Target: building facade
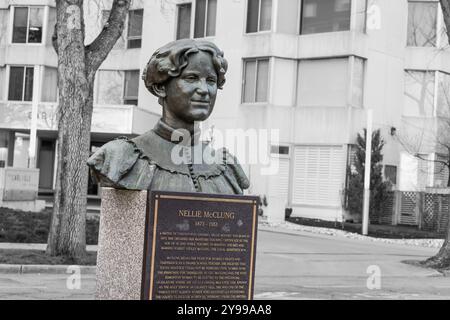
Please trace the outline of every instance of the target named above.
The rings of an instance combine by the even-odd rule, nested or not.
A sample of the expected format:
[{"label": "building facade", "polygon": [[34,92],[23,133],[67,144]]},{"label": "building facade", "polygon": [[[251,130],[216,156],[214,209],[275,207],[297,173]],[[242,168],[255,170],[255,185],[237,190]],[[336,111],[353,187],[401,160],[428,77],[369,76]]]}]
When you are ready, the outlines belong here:
[{"label": "building facade", "polygon": [[[268,195],[270,212],[284,212],[285,207],[293,208],[293,215],[339,221],[346,217],[342,202],[357,134],[365,128],[367,109],[374,110],[373,128],[380,129],[384,141],[384,177],[392,181],[397,189],[406,191],[421,190],[429,186],[446,185],[448,173],[434,162],[419,159],[412,154],[421,154],[423,159],[433,160],[443,156],[431,134],[441,135],[437,120],[448,110],[447,95],[450,85],[450,52],[438,1],[372,0],[159,0],[155,1],[134,1],[123,34],[97,74],[95,89],[95,103],[92,130],[92,150],[119,135],[135,136],[151,129],[161,114],[161,108],[139,78],[152,52],[171,40],[186,38],[202,38],[215,42],[225,53],[229,66],[225,88],[219,93],[213,115],[202,127],[215,133],[233,129],[278,130],[276,138],[266,137],[268,159],[278,168],[275,174],[264,174],[262,168],[271,164],[251,163],[244,153],[235,150],[252,182],[250,193]],[[43,191],[52,189],[55,165],[57,87],[56,56],[51,44],[55,14],[54,0],[0,0],[0,160],[8,166],[30,166],[28,153],[31,109],[34,103],[38,105],[38,136],[36,166],[41,169],[40,187]],[[86,44],[92,41],[106,22],[111,1],[85,1]],[[96,186],[90,183],[90,193],[97,194]]]}]

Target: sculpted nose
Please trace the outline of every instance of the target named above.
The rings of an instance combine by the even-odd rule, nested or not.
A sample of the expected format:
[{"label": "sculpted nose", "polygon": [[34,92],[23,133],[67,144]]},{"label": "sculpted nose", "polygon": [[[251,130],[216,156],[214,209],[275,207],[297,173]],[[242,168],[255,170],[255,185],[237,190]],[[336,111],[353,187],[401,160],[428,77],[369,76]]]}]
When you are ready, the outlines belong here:
[{"label": "sculpted nose", "polygon": [[201,79],[199,82],[197,89],[197,91],[199,94],[206,95],[208,93],[208,89],[206,80],[205,79]]}]

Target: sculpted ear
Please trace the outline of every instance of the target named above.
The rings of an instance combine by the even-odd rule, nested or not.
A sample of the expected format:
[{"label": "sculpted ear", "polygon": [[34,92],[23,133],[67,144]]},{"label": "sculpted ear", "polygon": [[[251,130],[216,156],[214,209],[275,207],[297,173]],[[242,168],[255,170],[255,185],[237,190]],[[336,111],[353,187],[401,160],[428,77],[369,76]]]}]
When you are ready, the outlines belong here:
[{"label": "sculpted ear", "polygon": [[167,96],[165,86],[161,84],[156,84],[152,85],[153,92],[160,98],[165,98]]}]

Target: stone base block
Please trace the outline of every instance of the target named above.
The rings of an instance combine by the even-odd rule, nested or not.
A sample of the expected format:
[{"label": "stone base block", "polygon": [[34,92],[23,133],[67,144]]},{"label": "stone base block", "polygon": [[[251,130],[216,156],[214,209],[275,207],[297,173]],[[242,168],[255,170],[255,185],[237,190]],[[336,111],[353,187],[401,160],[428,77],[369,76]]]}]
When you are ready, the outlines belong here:
[{"label": "stone base block", "polygon": [[141,287],[143,264],[143,258],[147,191],[140,191],[120,190],[109,188],[103,188],[100,220],[97,267],[96,299],[138,300],[141,296]]}]

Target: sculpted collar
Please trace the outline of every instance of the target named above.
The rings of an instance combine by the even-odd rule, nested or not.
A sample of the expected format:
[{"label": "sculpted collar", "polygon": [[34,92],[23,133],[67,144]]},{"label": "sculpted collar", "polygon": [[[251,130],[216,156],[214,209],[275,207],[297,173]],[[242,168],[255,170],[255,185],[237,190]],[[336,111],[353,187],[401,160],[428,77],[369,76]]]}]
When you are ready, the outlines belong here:
[{"label": "sculpted collar", "polygon": [[201,133],[199,129],[193,131],[193,133],[186,130],[176,129],[172,127],[167,124],[161,119],[160,119],[153,129],[154,132],[164,139],[173,143],[181,143],[186,144],[182,141],[193,141],[188,139],[193,139],[194,144],[196,144],[200,141],[200,137]]},{"label": "sculpted collar", "polygon": [[[213,176],[221,175],[225,169],[225,154],[223,153],[217,155],[220,159],[219,163],[207,164],[206,163],[189,165],[185,163],[176,164],[172,158],[172,149],[179,145],[170,141],[170,135],[168,140],[167,138],[161,136],[161,133],[167,136],[168,132],[167,128],[158,124],[155,129],[151,130],[146,133],[131,140],[138,152],[143,156],[145,156],[153,163],[164,169],[173,173],[179,173],[187,175],[202,176],[207,178]],[[212,154],[215,152],[207,143],[200,143],[202,150]],[[193,149],[193,147],[182,147],[182,149]],[[169,128],[166,124],[162,124]],[[165,132],[160,129],[166,130]]]}]

